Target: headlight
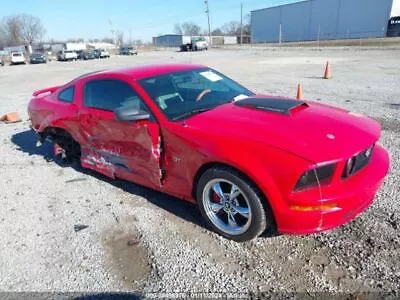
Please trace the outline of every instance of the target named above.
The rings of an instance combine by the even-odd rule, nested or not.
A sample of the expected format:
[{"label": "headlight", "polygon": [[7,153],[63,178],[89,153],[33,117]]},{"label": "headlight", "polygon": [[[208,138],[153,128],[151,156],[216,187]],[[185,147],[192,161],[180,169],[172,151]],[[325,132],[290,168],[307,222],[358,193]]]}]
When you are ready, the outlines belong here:
[{"label": "headlight", "polygon": [[319,183],[325,183],[329,181],[332,177],[334,173],[336,165],[337,164],[329,164],[306,171],[300,178],[298,181],[294,190],[297,191],[303,190],[314,186],[318,186]]},{"label": "headlight", "polygon": [[343,171],[342,178],[347,178],[356,173],[366,166],[369,162],[372,156],[373,150],[375,145],[373,145],[369,147],[369,148],[347,160],[345,167]]}]

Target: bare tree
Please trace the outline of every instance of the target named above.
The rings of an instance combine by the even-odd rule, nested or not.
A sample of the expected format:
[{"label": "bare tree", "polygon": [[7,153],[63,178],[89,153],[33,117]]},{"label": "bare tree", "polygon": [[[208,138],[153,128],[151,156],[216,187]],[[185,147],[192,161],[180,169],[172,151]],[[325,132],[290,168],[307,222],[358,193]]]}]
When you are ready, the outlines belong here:
[{"label": "bare tree", "polygon": [[7,46],[6,41],[6,33],[1,23],[0,25],[0,48],[3,48]]},{"label": "bare tree", "polygon": [[246,35],[251,35],[251,16],[250,14],[246,14],[243,27],[243,34]]},{"label": "bare tree", "polygon": [[212,36],[221,36],[225,35],[223,31],[219,28],[215,28],[211,33]]},{"label": "bare tree", "polygon": [[83,43],[84,41],[84,39],[82,38],[71,38],[67,39],[67,42],[72,43]]},{"label": "bare tree", "polygon": [[20,28],[21,39],[28,45],[32,45],[34,42],[38,42],[41,41],[46,31],[41,21],[38,17],[33,16],[31,15],[23,14],[18,16],[19,20]]},{"label": "bare tree", "polygon": [[114,44],[112,43],[114,43],[113,39],[109,37],[104,37],[106,38],[102,38],[101,41],[101,42],[106,43]]},{"label": "bare tree", "polygon": [[117,45],[121,45],[120,46],[124,44],[124,35],[123,31],[117,31],[116,34],[116,39]]},{"label": "bare tree", "polygon": [[182,35],[183,33],[181,25],[178,23],[177,22],[174,26],[174,33],[179,34],[177,35]]},{"label": "bare tree", "polygon": [[201,33],[201,27],[193,22],[186,22],[181,25],[181,26],[183,33],[183,34],[188,35],[194,36],[195,35],[200,35]]},{"label": "bare tree", "polygon": [[249,36],[251,35],[251,28],[250,24],[244,24],[243,27],[243,33],[246,37],[246,35]]},{"label": "bare tree", "polygon": [[1,26],[4,37],[4,44],[7,46],[16,46],[21,44],[22,43],[21,36],[21,28],[20,21],[18,16],[9,16],[4,18],[3,18]]},{"label": "bare tree", "polygon": [[31,15],[22,14],[20,15],[15,15],[4,17],[0,25],[2,34],[1,33],[2,39],[4,44],[8,46],[14,46],[23,44],[27,45],[31,45],[35,42],[40,42],[45,34],[45,29],[42,24],[40,19],[36,17]]},{"label": "bare tree", "polygon": [[240,35],[241,29],[240,23],[236,21],[232,21],[228,23],[227,23],[222,26],[222,30],[225,34],[230,35]]}]

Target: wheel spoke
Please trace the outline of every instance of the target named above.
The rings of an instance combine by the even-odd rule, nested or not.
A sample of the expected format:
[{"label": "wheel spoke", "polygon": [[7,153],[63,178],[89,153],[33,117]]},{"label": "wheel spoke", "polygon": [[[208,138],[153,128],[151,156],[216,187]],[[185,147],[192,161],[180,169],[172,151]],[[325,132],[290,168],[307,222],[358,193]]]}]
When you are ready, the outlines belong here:
[{"label": "wheel spoke", "polygon": [[237,198],[241,193],[237,186],[233,184],[232,184],[229,198],[231,201]]},{"label": "wheel spoke", "polygon": [[249,208],[242,207],[236,206],[233,205],[232,208],[236,211],[234,212],[238,213],[244,217],[248,219],[249,217],[249,212],[250,212]]},{"label": "wheel spoke", "polygon": [[223,207],[223,205],[218,203],[211,203],[210,206],[211,204],[211,208],[214,213],[218,213]]},{"label": "wheel spoke", "polygon": [[225,197],[223,191],[222,191],[220,183],[216,183],[213,185],[213,189],[215,193],[219,196],[221,200],[225,199]]},{"label": "wheel spoke", "polygon": [[230,212],[228,212],[228,224],[233,227],[238,227],[238,225],[235,219],[233,214]]},{"label": "wheel spoke", "polygon": [[248,230],[251,224],[252,212],[250,206],[250,202],[248,198],[241,188],[236,184],[229,180],[224,178],[213,178],[204,187],[202,195],[202,203],[208,218],[216,228],[229,235],[238,235],[242,234]]}]

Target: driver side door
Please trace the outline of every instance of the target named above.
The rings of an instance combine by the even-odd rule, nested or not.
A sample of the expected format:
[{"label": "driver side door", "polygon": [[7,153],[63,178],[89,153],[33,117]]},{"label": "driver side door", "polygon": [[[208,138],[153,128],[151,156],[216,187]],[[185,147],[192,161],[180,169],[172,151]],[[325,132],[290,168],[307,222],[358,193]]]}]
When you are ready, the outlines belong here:
[{"label": "driver side door", "polygon": [[[85,137],[87,142],[82,148],[81,162],[83,167],[94,170],[112,178],[119,177],[149,186],[159,186],[161,178],[159,153],[157,152],[160,130],[159,126],[149,109],[128,81],[122,79],[106,78],[89,79],[82,85],[82,105],[79,111],[79,120],[81,135]],[[114,112],[117,108],[133,106],[150,114],[150,119],[136,121],[117,121]]]}]

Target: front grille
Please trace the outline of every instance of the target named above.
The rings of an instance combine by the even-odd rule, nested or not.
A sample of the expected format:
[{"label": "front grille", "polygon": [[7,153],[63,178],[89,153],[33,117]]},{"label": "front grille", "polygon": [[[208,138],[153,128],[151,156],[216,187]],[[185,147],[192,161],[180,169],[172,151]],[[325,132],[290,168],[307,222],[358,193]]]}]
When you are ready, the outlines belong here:
[{"label": "front grille", "polygon": [[347,178],[353,175],[367,166],[372,156],[374,145],[349,159],[346,163],[343,173],[342,178]]}]

